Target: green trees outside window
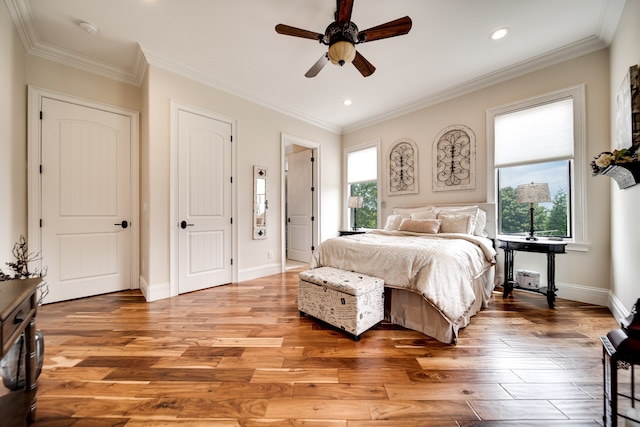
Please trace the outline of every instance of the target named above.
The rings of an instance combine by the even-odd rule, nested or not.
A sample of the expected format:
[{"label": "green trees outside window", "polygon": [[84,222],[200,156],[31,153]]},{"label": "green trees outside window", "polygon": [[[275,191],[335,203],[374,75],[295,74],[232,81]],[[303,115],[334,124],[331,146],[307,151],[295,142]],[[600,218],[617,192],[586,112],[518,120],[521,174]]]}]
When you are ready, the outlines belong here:
[{"label": "green trees outside window", "polygon": [[[351,196],[359,196],[363,197],[363,207],[356,210],[356,212],[358,228],[368,228],[372,229],[377,228],[377,208],[378,204],[377,193],[377,184],[376,180],[371,182],[363,182],[355,184],[351,184]],[[353,223],[353,218],[351,222]]]}]

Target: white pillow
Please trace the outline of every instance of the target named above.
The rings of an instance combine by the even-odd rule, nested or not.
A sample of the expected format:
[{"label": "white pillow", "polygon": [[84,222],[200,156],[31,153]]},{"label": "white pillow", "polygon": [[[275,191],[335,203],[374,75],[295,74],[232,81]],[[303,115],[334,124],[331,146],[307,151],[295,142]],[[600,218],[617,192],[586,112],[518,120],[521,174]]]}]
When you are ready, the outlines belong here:
[{"label": "white pillow", "polygon": [[486,229],[487,219],[487,212],[481,209],[478,209],[478,214],[476,219],[476,223],[473,234],[477,236],[485,237],[489,237],[485,230]]},{"label": "white pillow", "polygon": [[403,219],[406,218],[401,215],[396,215],[392,214],[387,217],[386,222],[384,228],[384,230],[392,231],[396,231],[399,229]]},{"label": "white pillow", "polygon": [[453,215],[445,214],[441,214],[437,217],[441,222],[439,233],[458,233],[471,234],[473,230],[472,225],[472,215],[468,214]]},{"label": "white pillow", "polygon": [[438,212],[433,210],[425,210],[427,211],[423,211],[412,213],[411,212],[410,218],[413,219],[417,220],[422,219],[437,219]]},{"label": "white pillow", "polygon": [[438,233],[440,227],[441,221],[437,219],[403,219],[399,229],[399,231],[406,231],[419,233],[434,234]]}]

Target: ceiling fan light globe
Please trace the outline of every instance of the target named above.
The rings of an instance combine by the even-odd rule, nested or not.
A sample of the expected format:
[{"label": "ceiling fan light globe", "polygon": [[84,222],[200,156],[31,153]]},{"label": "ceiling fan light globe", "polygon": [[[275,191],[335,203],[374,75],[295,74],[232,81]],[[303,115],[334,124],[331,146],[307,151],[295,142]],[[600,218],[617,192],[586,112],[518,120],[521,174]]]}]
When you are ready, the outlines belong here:
[{"label": "ceiling fan light globe", "polygon": [[328,50],[328,56],[330,60],[333,64],[340,65],[344,65],[345,63],[349,63],[353,61],[356,55],[356,51],[355,46],[351,43],[347,41],[338,41],[331,45]]}]

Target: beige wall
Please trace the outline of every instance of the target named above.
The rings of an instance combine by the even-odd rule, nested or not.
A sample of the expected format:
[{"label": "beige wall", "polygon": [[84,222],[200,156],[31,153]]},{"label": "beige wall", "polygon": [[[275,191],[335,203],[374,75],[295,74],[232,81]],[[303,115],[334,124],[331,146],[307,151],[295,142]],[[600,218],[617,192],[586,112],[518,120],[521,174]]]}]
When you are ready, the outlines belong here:
[{"label": "beige wall", "polygon": [[26,140],[26,99],[24,50],[22,44],[6,7],[0,5],[0,95],[0,154],[0,232],[0,268],[5,268],[5,263],[13,259],[11,250],[21,234],[27,236],[26,163],[27,159]]},{"label": "beige wall", "polygon": [[[611,227],[610,231],[612,249],[610,262],[612,266],[611,289],[617,303],[628,313],[633,305],[640,296],[640,283],[637,268],[640,257],[640,230],[638,216],[640,209],[640,184],[621,191],[613,181],[605,177],[599,177],[598,179],[609,181],[607,184],[611,187]],[[615,96],[629,67],[640,63],[640,5],[640,1],[627,1],[610,50],[611,51],[610,74],[611,123],[615,124]],[[615,142],[615,129],[612,125],[606,149],[618,148]]]},{"label": "beige wall", "polygon": [[[146,125],[148,136],[142,136],[142,215],[148,223],[147,237],[149,246],[142,248],[142,259],[148,261],[148,275],[145,279],[151,287],[164,285],[170,281],[169,263],[170,171],[170,101],[192,106],[237,121],[237,160],[237,176],[233,178],[237,188],[237,218],[233,219],[237,226],[238,236],[237,241],[239,257],[236,261],[240,279],[261,275],[266,267],[275,266],[279,272],[282,225],[280,206],[281,190],[281,132],[321,144],[321,206],[322,230],[327,236],[336,234],[338,228],[340,184],[339,160],[340,154],[340,136],[245,100],[154,66],[149,66],[145,94],[148,99],[148,111],[149,121]],[[265,240],[252,240],[253,165],[260,165],[269,168],[271,178],[268,184],[270,224],[268,230],[269,238]],[[275,259],[268,259],[268,251],[273,251]]]},{"label": "beige wall", "polygon": [[[587,124],[587,156],[600,152],[608,146],[609,128],[609,83],[608,50],[606,49],[535,72],[393,119],[344,135],[343,142],[345,147],[380,138],[382,142],[382,152],[385,156],[391,144],[400,138],[409,138],[417,142],[419,154],[420,195],[386,196],[386,187],[383,191],[383,200],[387,203],[383,213],[385,217],[393,206],[440,203],[481,202],[487,201],[487,173],[493,173],[487,169],[486,142],[486,113],[487,109],[581,84],[586,84]],[[609,231],[601,224],[609,224],[609,206],[602,201],[609,199],[609,184],[597,178],[587,178],[587,234],[590,245],[588,252],[571,252],[557,257],[556,282],[560,289],[558,295],[595,303],[606,303],[609,286]],[[454,124],[462,124],[471,128],[476,136],[476,189],[471,191],[432,192],[432,145],[435,137],[443,128]],[[542,277],[546,282],[546,260],[543,255],[520,253],[515,267],[541,272]],[[498,270],[502,272],[501,261]]]}]

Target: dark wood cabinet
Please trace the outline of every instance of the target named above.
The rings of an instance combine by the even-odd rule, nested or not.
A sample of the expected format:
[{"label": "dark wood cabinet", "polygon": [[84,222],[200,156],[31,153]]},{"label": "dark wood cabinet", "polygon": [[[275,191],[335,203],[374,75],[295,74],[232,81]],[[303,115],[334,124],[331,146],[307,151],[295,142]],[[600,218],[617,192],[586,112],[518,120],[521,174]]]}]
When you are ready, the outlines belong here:
[{"label": "dark wood cabinet", "polygon": [[9,351],[21,334],[25,333],[25,386],[23,390],[10,391],[3,387],[0,391],[0,422],[4,427],[23,426],[27,423],[35,422],[36,406],[36,349],[35,338],[36,334],[35,319],[37,308],[37,287],[41,281],[40,277],[32,279],[3,281],[0,282],[0,336],[2,344],[0,357],[4,357]]}]

